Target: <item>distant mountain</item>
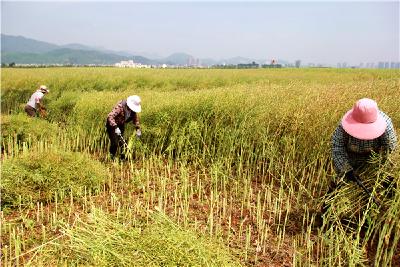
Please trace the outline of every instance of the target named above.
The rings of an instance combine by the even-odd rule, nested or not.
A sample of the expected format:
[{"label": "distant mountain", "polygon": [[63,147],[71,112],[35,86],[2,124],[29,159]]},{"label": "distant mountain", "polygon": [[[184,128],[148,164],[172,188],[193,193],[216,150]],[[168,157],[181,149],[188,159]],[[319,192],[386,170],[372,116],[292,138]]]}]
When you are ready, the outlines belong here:
[{"label": "distant mountain", "polygon": [[[136,54],[132,53],[125,51],[116,51],[108,49],[101,47],[88,46],[80,44],[72,43],[74,44],[69,44],[60,46],[60,47],[65,48],[83,50],[88,50],[101,52],[109,54],[115,54],[121,56],[130,57]],[[137,54],[135,55],[139,55],[142,56],[144,55]]]},{"label": "distant mountain", "polygon": [[128,58],[112,54],[107,54],[95,51],[71,49],[65,48],[53,50],[45,53],[22,53],[10,52],[2,53],[1,57],[3,63],[7,63],[14,62],[18,64],[113,64],[122,60],[128,60]]},{"label": "distant mountain", "polygon": [[204,66],[209,66],[219,64],[231,65],[244,64],[252,63],[253,61],[259,64],[264,64],[268,62],[264,59],[264,60],[250,58],[240,57],[235,57],[224,59],[216,60],[211,58],[207,58],[199,59],[191,55],[184,53],[175,53],[167,57],[160,59],[156,60],[160,62],[172,65],[197,65],[197,63]]},{"label": "distant mountain", "polygon": [[[233,65],[250,63],[254,61],[259,64],[269,63],[271,61],[266,59],[262,60],[242,57],[235,57],[217,60],[211,58],[199,59],[186,53],[175,53],[166,57],[162,57],[158,55],[143,52],[133,53],[126,51],[115,51],[100,47],[90,46],[74,43],[63,45],[58,45],[46,42],[39,41],[21,36],[14,36],[1,34],[1,62],[8,64],[12,62],[19,64],[112,64],[124,60],[133,60],[138,63],[151,65],[152,64],[162,64],[186,66],[189,65],[198,65],[209,66],[219,64]],[[288,62],[283,60],[278,60],[277,63],[285,64]]]},{"label": "distant mountain", "polygon": [[132,60],[137,63],[145,64],[149,65],[156,64],[154,65],[159,64],[160,64],[160,62],[156,60],[150,59],[147,58],[142,56],[137,56],[137,55],[135,56],[129,56],[128,58]]},{"label": "distant mountain", "polygon": [[[221,59],[215,62],[214,64],[227,65],[247,64],[254,62],[261,65],[266,64],[271,64],[272,60],[273,59],[257,59],[253,58],[237,57],[231,57],[233,58]],[[285,65],[290,63],[289,62],[285,60],[281,59],[274,59],[276,64],[281,64]]]},{"label": "distant mountain", "polygon": [[60,46],[58,47],[61,48],[73,49],[82,50],[93,50],[97,51],[99,49],[96,49],[96,48],[84,45],[75,43],[71,43],[73,44],[68,44]]},{"label": "distant mountain", "polygon": [[27,38],[20,36],[13,36],[1,34],[1,63],[9,63],[14,62],[18,64],[112,64],[124,60],[133,60],[138,63],[147,64],[156,64],[156,61],[140,56],[135,56],[128,53],[120,54],[123,52],[116,52],[109,50],[100,51],[93,47],[80,44],[57,45],[32,39]]},{"label": "distant mountain", "polygon": [[133,51],[135,52],[131,52],[131,54],[138,55],[151,59],[155,60],[159,60],[163,58],[164,57],[156,53],[141,52]]},{"label": "distant mountain", "polygon": [[128,52],[129,51],[116,51],[108,49],[101,47],[91,47],[91,50],[99,51],[105,53],[109,53],[118,55],[123,56],[130,57],[136,55],[145,57],[147,57],[141,54]]},{"label": "distant mountain", "polygon": [[7,52],[36,53],[43,53],[60,48],[57,45],[49,43],[26,38],[22,36],[13,36],[1,34],[1,53]]},{"label": "distant mountain", "polygon": [[259,63],[260,61],[261,60],[247,58],[241,57],[237,56],[239,57],[235,57],[221,60],[219,61],[222,62],[228,65],[245,64],[246,64],[250,63],[254,61],[254,62]]},{"label": "distant mountain", "polygon": [[166,64],[175,65],[194,65],[195,63],[195,58],[192,56],[188,54],[184,53],[174,53],[167,57],[162,59],[159,59],[159,61]]},{"label": "distant mountain", "polygon": [[204,59],[200,59],[201,66],[202,65],[209,66],[219,64],[219,61],[216,60],[211,58],[202,58]]}]

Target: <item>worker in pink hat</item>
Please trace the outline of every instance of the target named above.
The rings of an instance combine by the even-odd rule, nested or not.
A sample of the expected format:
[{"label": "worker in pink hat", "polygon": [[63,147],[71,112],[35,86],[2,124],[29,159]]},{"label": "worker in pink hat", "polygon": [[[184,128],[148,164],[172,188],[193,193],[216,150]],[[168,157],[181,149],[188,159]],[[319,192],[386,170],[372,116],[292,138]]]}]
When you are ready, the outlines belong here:
[{"label": "worker in pink hat", "polygon": [[[133,124],[136,129],[136,136],[139,137],[141,136],[141,130],[138,113],[142,112],[141,111],[141,98],[136,95],[131,95],[127,99],[119,101],[114,107],[112,111],[108,114],[106,122],[106,127],[109,139],[110,139],[110,153],[112,158],[114,158],[119,147],[123,145],[125,141],[124,142],[123,136],[125,123],[132,121]],[[121,159],[126,157],[121,153]]]},{"label": "worker in pink hat", "polygon": [[344,176],[347,181],[354,181],[357,173],[360,169],[367,164],[372,152],[387,154],[391,152],[395,149],[397,142],[396,134],[391,120],[388,115],[378,109],[377,103],[373,99],[364,98],[357,101],[354,105],[352,109],[345,114],[334,132],[332,139],[332,152],[334,167],[336,172],[340,178]]}]

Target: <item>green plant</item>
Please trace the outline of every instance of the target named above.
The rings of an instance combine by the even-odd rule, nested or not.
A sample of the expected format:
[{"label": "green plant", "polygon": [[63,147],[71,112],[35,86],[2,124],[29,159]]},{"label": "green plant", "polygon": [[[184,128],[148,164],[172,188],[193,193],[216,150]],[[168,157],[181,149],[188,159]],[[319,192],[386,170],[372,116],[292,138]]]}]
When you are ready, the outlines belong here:
[{"label": "green plant", "polygon": [[53,151],[34,152],[26,152],[17,157],[4,160],[2,164],[1,203],[2,206],[17,206],[32,203],[53,201],[58,194],[67,195],[71,192],[76,197],[83,196],[87,190],[97,190],[108,177],[107,170],[98,162],[83,154],[70,152],[57,151]]}]

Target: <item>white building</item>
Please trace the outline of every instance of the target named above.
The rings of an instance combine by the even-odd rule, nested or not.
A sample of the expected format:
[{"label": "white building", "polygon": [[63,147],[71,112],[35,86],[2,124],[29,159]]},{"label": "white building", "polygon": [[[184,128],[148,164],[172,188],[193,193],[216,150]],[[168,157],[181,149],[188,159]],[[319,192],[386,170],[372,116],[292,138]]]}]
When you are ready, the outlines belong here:
[{"label": "white building", "polygon": [[152,66],[139,63],[135,63],[133,60],[129,60],[127,61],[122,61],[118,63],[115,63],[115,67],[126,68],[149,68]]}]

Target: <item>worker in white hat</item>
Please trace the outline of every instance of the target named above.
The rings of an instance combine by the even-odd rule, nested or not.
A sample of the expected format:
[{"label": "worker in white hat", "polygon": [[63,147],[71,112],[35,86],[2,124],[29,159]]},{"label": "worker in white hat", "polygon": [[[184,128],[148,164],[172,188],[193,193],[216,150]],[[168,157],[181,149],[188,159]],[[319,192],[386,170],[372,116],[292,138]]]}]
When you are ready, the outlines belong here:
[{"label": "worker in white hat", "polygon": [[[124,128],[125,123],[132,121],[136,129],[136,136],[139,138],[141,135],[141,131],[138,113],[142,112],[141,111],[141,98],[136,95],[131,95],[126,100],[122,100],[117,103],[107,117],[106,125],[108,136],[110,140],[110,147],[109,151],[113,159],[116,153],[119,146],[122,146],[123,142],[123,138]],[[123,153],[120,158],[124,158]]]},{"label": "worker in white hat", "polygon": [[43,105],[43,101],[42,101],[45,94],[49,93],[49,89],[44,85],[41,85],[31,96],[25,107],[25,111],[29,117],[35,117],[38,112],[40,116],[45,116],[46,110],[45,106]]}]

